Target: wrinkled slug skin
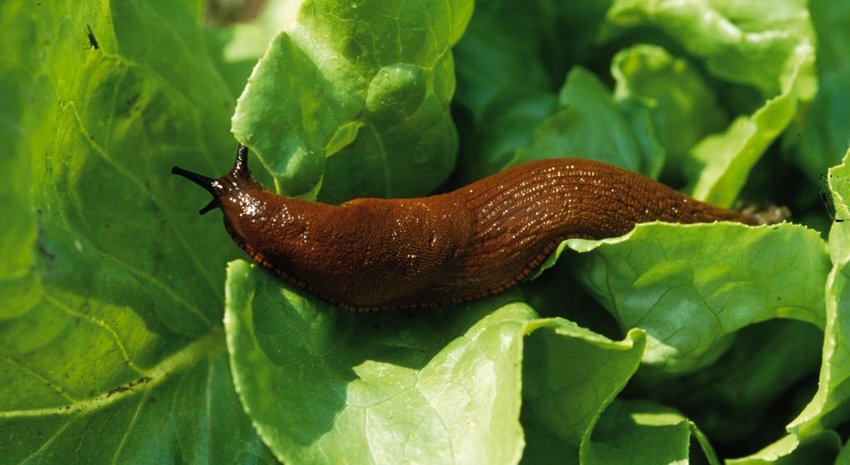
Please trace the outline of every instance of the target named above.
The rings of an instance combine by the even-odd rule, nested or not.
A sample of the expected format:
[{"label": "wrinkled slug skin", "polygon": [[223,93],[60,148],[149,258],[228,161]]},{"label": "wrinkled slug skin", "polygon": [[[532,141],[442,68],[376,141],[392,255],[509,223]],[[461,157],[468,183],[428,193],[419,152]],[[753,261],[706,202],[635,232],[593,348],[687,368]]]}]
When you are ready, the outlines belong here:
[{"label": "wrinkled slug skin", "polygon": [[175,167],[172,172],[194,181],[213,194],[213,200],[201,213],[220,207],[228,233],[257,263],[295,284],[343,308],[360,311],[441,305],[480,298],[508,289],[534,271],[562,240],[569,238],[598,239],[626,234],[638,223],[658,220],[681,223],[728,221],[756,224],[751,217],[696,201],[664,185],[637,174],[599,162],[581,159],[551,159],[526,163],[485,178],[449,193],[422,198],[402,199],[359,198],[336,206],[289,198],[271,193],[253,180],[247,166],[247,148],[240,146],[233,169],[224,178],[212,179]]}]

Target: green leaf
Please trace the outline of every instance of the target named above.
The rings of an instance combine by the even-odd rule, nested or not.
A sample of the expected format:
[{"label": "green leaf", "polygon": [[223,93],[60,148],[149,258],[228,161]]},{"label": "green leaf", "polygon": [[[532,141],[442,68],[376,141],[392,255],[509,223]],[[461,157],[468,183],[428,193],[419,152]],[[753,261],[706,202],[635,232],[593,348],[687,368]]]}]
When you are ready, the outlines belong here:
[{"label": "green leaf", "polygon": [[[802,125],[802,137],[799,141],[800,156],[795,159],[812,180],[818,180],[828,168],[839,162],[840,158],[850,144],[850,89],[847,85],[850,80],[850,48],[846,47],[850,39],[850,5],[846,2],[823,0],[811,0],[810,11],[817,36],[817,48],[818,92],[806,114],[805,120]],[[797,142],[797,134],[789,134],[787,140]]]},{"label": "green leaf", "polygon": [[699,73],[689,61],[674,56],[663,47],[641,44],[622,50],[615,55],[611,67],[616,82],[615,99],[622,104],[628,103],[644,108],[651,122],[655,137],[664,150],[668,172],[679,172],[692,146],[709,134],[722,129],[726,121],[726,116],[713,92]]},{"label": "green leaf", "polygon": [[[611,2],[607,0],[576,0],[568,3],[550,2],[519,2],[515,0],[477,1],[474,15],[465,34],[454,50],[457,60],[458,86],[457,102],[468,110],[475,121],[489,126],[489,121],[499,116],[492,106],[508,106],[511,102],[522,105],[523,100],[554,91],[562,82],[568,68],[594,54],[597,31],[603,22]],[[486,151],[470,155],[484,163],[495,154]],[[481,135],[487,138],[499,136],[497,131],[486,131]]]},{"label": "green leaf", "polygon": [[275,461],[252,428],[233,390],[220,323],[223,307],[223,263],[234,252],[222,230],[210,235],[211,222],[201,221],[193,214],[205,194],[168,174],[173,163],[220,169],[229,162],[233,141],[227,136],[227,117],[236,100],[218,56],[212,35],[199,26],[202,2],[52,2],[48,4],[12,0],[0,6],[0,25],[6,30],[0,67],[0,107],[4,108],[0,130],[14,141],[0,164],[12,174],[2,188],[4,228],[0,232],[0,428],[0,454],[4,462],[75,463],[271,463]]},{"label": "green leaf", "polygon": [[724,338],[747,325],[773,318],[792,318],[824,326],[822,284],[828,271],[828,263],[823,242],[815,231],[791,224],[755,228],[725,223],[694,225],[675,225],[655,223],[640,225],[631,233],[620,238],[597,241],[570,240],[565,244],[577,251],[594,251],[583,256],[580,277],[605,308],[613,314],[623,328],[639,327],[646,330],[649,340],[644,362],[675,372],[695,370],[716,359],[725,347]]},{"label": "green leaf", "polygon": [[575,156],[599,160],[634,171],[656,172],[662,154],[655,150],[644,152],[645,147],[655,148],[654,143],[642,142],[639,138],[644,136],[635,133],[624,113],[613,100],[607,88],[591,73],[577,66],[570,73],[560,95],[561,108],[541,123],[532,142],[528,147],[518,150],[510,165],[539,159]]},{"label": "green leaf", "polygon": [[715,465],[720,464],[712,450],[702,440],[701,434],[693,423],[671,408],[646,402],[618,401],[611,405],[603,415],[583,456],[582,464],[593,465],[636,463],[648,465],[656,464],[687,463],[690,457],[700,455],[690,451],[692,442],[701,446],[701,454],[708,463]]},{"label": "green leaf", "polygon": [[840,446],[840,440],[837,434],[833,432],[824,432],[801,442],[794,434],[785,436],[759,451],[749,456],[737,459],[727,460],[726,464],[733,465],[803,465],[832,463]]},{"label": "green leaf", "polygon": [[311,196],[321,188],[320,198],[334,202],[358,196],[408,196],[428,192],[447,178],[453,166],[458,138],[447,107],[454,92],[453,60],[450,48],[461,36],[472,10],[472,1],[384,2],[304,1],[292,30],[278,35],[257,65],[237,105],[232,127],[238,139],[251,147],[274,177],[279,191],[291,195]]},{"label": "green leaf", "polygon": [[735,200],[752,168],[767,148],[789,124],[797,111],[797,99],[793,93],[784,93],[770,100],[750,117],[740,117],[734,120],[723,134],[706,137],[693,149],[692,157],[702,168],[698,179],[691,192],[694,197],[717,205],[728,206]]},{"label": "green leaf", "polygon": [[237,388],[259,432],[281,461],[288,463],[319,463],[346,461],[365,463],[416,461],[426,463],[516,463],[525,443],[520,425],[520,380],[522,376],[522,421],[528,446],[525,457],[573,457],[577,464],[579,445],[588,437],[597,418],[638,367],[645,341],[641,331],[631,331],[624,342],[613,342],[563,319],[536,319],[536,314],[524,304],[510,304],[512,295],[437,311],[400,312],[371,315],[351,315],[281,287],[275,278],[238,260],[229,266],[226,327]]},{"label": "green leaf", "polygon": [[[504,168],[513,157],[513,152],[530,144],[536,127],[556,109],[557,90],[563,83],[568,69],[587,59],[605,55],[595,46],[596,36],[611,2],[607,0],[575,0],[568,2],[491,0],[477,2],[474,15],[466,33],[455,49],[458,80],[457,106],[463,108],[468,119],[460,118],[459,125],[464,137],[457,178],[472,181]],[[548,157],[561,156],[569,152],[560,148]]]},{"label": "green leaf", "polygon": [[[35,459],[48,463],[146,463],[175,461],[197,463],[274,463],[242,411],[231,382],[220,334],[212,333],[171,353],[154,366],[138,365],[146,354],[134,353],[139,347],[125,346],[122,338],[134,338],[149,352],[164,345],[163,339],[145,333],[141,320],[123,316],[105,322],[73,312],[52,299],[38,315],[55,327],[62,327],[51,312],[68,312],[69,317],[56,337],[64,338],[60,344],[56,339],[43,338],[38,346],[31,344],[26,348],[39,350],[37,356],[28,356],[20,353],[4,355],[4,385],[13,388],[17,396],[5,395],[0,416],[0,433],[5,438],[0,447],[5,462],[14,463]],[[97,348],[65,367],[53,366],[64,352],[87,346]],[[18,322],[14,329],[21,331],[26,323],[33,327],[33,319]],[[25,347],[9,347],[7,340],[3,351]],[[125,328],[114,328],[121,323]]]},{"label": "green leaf", "polygon": [[[504,97],[495,98],[487,107],[487,111],[478,126],[474,129],[475,134],[470,136],[470,151],[460,160],[456,173],[459,179],[471,182],[504,169],[514,159],[516,151],[529,145],[534,139],[534,132],[543,121],[558,107],[557,95],[541,92],[527,98],[517,99],[515,95],[509,94]],[[470,134],[474,130],[469,127]]]},{"label": "green leaf", "polygon": [[736,333],[729,349],[715,362],[705,368],[685,375],[668,373],[645,365],[630,382],[630,396],[654,401],[676,408],[698,425],[719,450],[753,450],[755,446],[785,434],[786,425],[802,408],[811,395],[811,383],[820,361],[823,333],[811,324],[787,319],[773,319],[762,323],[749,326]]},{"label": "green leaf", "polygon": [[522,422],[526,435],[527,447],[523,459],[524,463],[579,463],[580,451],[587,446],[591,434],[601,413],[620,391],[638,367],[645,345],[645,335],[639,330],[630,331],[622,342],[615,342],[560,318],[535,320],[527,325],[530,334],[526,339],[523,361],[523,401]]},{"label": "green leaf", "polygon": [[850,464],[850,443],[845,443],[841,449],[838,457],[835,461],[835,465],[845,465]]},{"label": "green leaf", "polygon": [[847,152],[841,165],[831,168],[827,177],[835,209],[836,218],[829,233],[829,253],[832,263],[832,268],[826,280],[826,322],[823,351],[823,356],[817,393],[806,408],[788,427],[798,435],[805,436],[825,428],[833,428],[846,421],[850,416],[850,349],[847,341],[850,330],[850,316],[846,310],[850,307],[850,287],[847,282],[850,275],[850,221],[850,151]]},{"label": "green leaf", "polygon": [[[711,74],[732,82],[753,86],[766,96],[775,95],[785,91],[784,86],[794,82],[783,82],[795,73],[791,65],[797,62],[797,55],[813,58],[813,33],[803,1],[797,0],[735,0],[724,2],[696,0],[675,1],[617,0],[608,12],[605,35],[611,37],[638,26],[651,26],[669,35],[691,53],[703,59]],[[805,76],[810,86],[814,76]]]},{"label": "green leaf", "polygon": [[504,305],[506,298],[482,301],[467,308],[448,308],[438,311],[399,312],[368,315],[349,314],[283,288],[275,277],[239,261],[231,263],[228,270],[226,328],[237,390],[258,431],[280,460],[286,463],[395,463],[402,461],[429,463],[515,463],[519,458],[524,444],[519,423],[521,338],[524,324],[536,315],[523,304]]},{"label": "green leaf", "polygon": [[[254,63],[263,56],[269,45],[281,30],[290,30],[294,24],[302,0],[268,0],[261,5],[256,17],[246,22],[242,21],[236,23],[228,30],[229,34],[223,52],[223,58],[229,61],[238,61],[245,60]],[[242,4],[243,8],[249,9],[258,5]],[[229,7],[228,2],[218,2],[221,6]]]},{"label": "green leaf", "polygon": [[710,2],[701,0],[674,1],[620,0],[609,10],[606,36],[609,40],[637,27],[654,27],[703,62],[708,72],[714,77],[738,85],[754,88],[764,99],[751,114],[734,119],[724,132],[704,139],[694,148],[692,154],[697,180],[692,190],[694,197],[727,207],[734,201],[752,168],[769,145],[786,129],[797,112],[799,103],[811,100],[815,92],[816,84],[814,68],[814,35],[804,3],[798,0]]},{"label": "green leaf", "polygon": [[[516,15],[516,2],[495,0],[478,2],[466,32],[455,48],[455,54],[457,63],[458,87],[457,102],[468,110],[474,121],[481,122],[498,116],[489,109],[496,101],[503,100],[505,105],[513,104],[532,95],[547,92],[551,84],[544,62],[540,58],[540,44],[531,39],[540,33],[540,20],[545,19],[537,2],[526,2],[527,14]],[[485,162],[494,154],[488,153],[479,160]],[[488,132],[487,137],[497,135]]]},{"label": "green leaf", "polygon": [[[22,75],[33,69],[34,64],[21,56],[15,48],[26,41],[32,29],[22,24],[15,28],[10,28],[9,33],[0,45],[0,104],[4,110],[0,114],[0,137],[4,142],[4,154],[0,159],[0,172],[11,174],[0,185],[0,224],[4,224],[0,239],[0,320],[25,312],[37,302],[42,291],[40,276],[33,271],[36,261],[37,221],[36,214],[31,207],[32,202],[30,188],[32,174],[27,154],[27,140],[26,133],[18,122],[27,104],[25,95],[19,91],[18,85]],[[20,5],[6,4],[0,7],[0,22],[8,24],[5,19],[19,13]]]}]

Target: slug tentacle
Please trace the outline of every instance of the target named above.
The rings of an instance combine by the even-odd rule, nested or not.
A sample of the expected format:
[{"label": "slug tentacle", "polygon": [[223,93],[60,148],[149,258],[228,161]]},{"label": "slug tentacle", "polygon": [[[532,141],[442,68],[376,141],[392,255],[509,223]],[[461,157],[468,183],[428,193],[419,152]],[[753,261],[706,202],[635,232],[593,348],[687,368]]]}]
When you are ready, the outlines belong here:
[{"label": "slug tentacle", "polygon": [[248,164],[248,147],[241,144],[238,145],[236,158],[233,166],[228,174],[228,176],[234,179],[251,180],[251,176]]},{"label": "slug tentacle", "polygon": [[218,196],[218,192],[215,186],[216,184],[216,180],[194,172],[175,166],[171,169],[171,173],[189,179],[209,192],[212,196]]},{"label": "slug tentacle", "polygon": [[220,206],[219,200],[218,200],[221,190],[219,181],[179,167],[173,167],[170,173],[189,179],[209,192],[214,198],[199,211],[199,214],[202,215]]},{"label": "slug tentacle", "polygon": [[561,241],[571,238],[598,239],[626,234],[640,222],[661,221],[684,223],[732,221],[753,225],[765,221],[750,212],[738,212],[705,204],[638,174],[602,163],[584,159],[548,159],[516,166],[445,194],[413,199],[357,199],[338,205],[304,201],[274,194],[253,180],[248,167],[248,148],[240,144],[234,164],[227,175],[214,179],[176,167],[171,172],[189,179],[209,192],[214,198],[200,213],[220,207],[227,232],[256,262],[290,282],[344,309],[360,311],[434,306],[467,301],[499,293],[517,284],[538,268]]},{"label": "slug tentacle", "polygon": [[241,189],[245,183],[255,184],[251,176],[248,166],[248,148],[240,144],[237,150],[237,155],[233,166],[228,174],[218,179],[211,178],[176,166],[171,169],[172,174],[181,176],[190,180],[205,189],[213,196],[212,200],[199,211],[200,216],[214,209],[221,207],[220,197],[230,192]]}]

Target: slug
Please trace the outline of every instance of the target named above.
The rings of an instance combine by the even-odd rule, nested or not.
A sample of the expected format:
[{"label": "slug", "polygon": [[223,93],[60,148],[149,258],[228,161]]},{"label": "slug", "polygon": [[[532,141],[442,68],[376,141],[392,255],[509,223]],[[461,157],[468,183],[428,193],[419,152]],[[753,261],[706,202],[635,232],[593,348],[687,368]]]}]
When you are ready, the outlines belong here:
[{"label": "slug", "polygon": [[221,208],[226,229],[236,244],[261,265],[290,282],[342,308],[354,311],[363,311],[434,306],[458,303],[497,294],[515,285],[532,273],[563,240],[570,238],[598,239],[623,235],[642,222],[659,221],[682,223],[731,221],[754,225],[759,223],[757,217],[705,204],[638,174],[599,162],[583,159],[552,159],[529,162],[495,174],[451,192],[427,197],[402,199],[358,198],[336,206],[275,195],[253,180],[248,167],[248,148],[240,144],[233,167],[227,175],[214,179],[175,166],[171,173],[185,177],[207,190],[214,197],[199,213]]}]

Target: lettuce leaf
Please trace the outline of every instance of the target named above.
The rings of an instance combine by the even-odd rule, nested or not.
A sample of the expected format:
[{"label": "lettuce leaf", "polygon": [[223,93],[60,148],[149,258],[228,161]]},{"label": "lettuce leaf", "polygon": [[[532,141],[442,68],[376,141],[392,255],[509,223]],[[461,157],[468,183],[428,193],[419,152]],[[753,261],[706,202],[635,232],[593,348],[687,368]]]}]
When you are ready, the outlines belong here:
[{"label": "lettuce leaf", "polygon": [[[517,150],[509,165],[556,156],[565,147],[569,147],[576,153],[602,161],[634,171],[643,172],[657,172],[663,161],[652,137],[645,138],[633,128],[628,117],[612,98],[608,90],[594,75],[577,66],[568,75],[559,97],[560,108],[539,124],[532,141],[527,147]],[[599,131],[599,127],[606,127],[606,132]]]},{"label": "lettuce leaf", "polygon": [[233,132],[240,141],[250,147],[274,177],[278,190],[289,195],[318,196],[333,203],[358,196],[408,196],[427,193],[446,179],[453,167],[458,138],[447,108],[454,92],[453,60],[450,48],[460,37],[472,12],[471,0],[444,2],[367,2],[306,0],[301,6],[293,29],[278,35],[255,68],[233,115]]},{"label": "lettuce leaf", "polygon": [[519,424],[521,336],[523,322],[535,318],[532,310],[521,304],[500,305],[488,300],[472,307],[422,315],[361,316],[342,313],[325,304],[316,305],[279,285],[277,279],[238,260],[229,266],[226,324],[229,348],[238,391],[261,436],[283,463],[395,463],[399,461],[457,463],[516,463],[522,452],[522,432]]},{"label": "lettuce leaf", "polygon": [[731,205],[759,157],[790,123],[797,111],[799,102],[811,100],[817,87],[814,72],[814,34],[803,2],[795,1],[776,2],[766,1],[739,2],[622,0],[615,3],[608,13],[606,35],[615,36],[637,27],[655,27],[701,61],[710,75],[738,86],[745,86],[753,90],[763,99],[756,109],[731,121],[724,133],[706,137],[692,148],[691,159],[697,173],[691,191],[696,198],[724,206]]},{"label": "lettuce leaf", "polygon": [[[595,433],[595,439],[582,457],[582,463],[597,465],[632,463],[687,463],[691,457],[700,457],[707,463],[714,465],[719,464],[718,459],[695,424],[673,409],[660,405],[639,401],[618,401],[605,412]],[[700,447],[698,451],[691,451],[693,442]]]},{"label": "lettuce leaf", "polygon": [[[303,0],[295,12],[292,0],[272,1],[256,22],[229,27],[203,25],[204,1],[47,3],[10,0],[0,5],[0,134],[7,140],[0,191],[0,364],[0,458],[11,463],[368,463],[769,464],[848,463],[846,433],[850,418],[847,279],[850,160],[826,172],[850,142],[845,115],[847,8],[842,2],[742,0],[485,1],[416,2]],[[225,171],[236,143],[227,128],[258,155],[255,172],[283,193],[335,202],[362,195],[410,196],[446,189],[525,160],[561,156],[591,156],[660,178],[713,203],[731,206],[743,193],[781,202],[803,195],[795,216],[832,224],[828,232],[790,223],[773,226],[644,224],[619,239],[565,242],[538,273],[539,278],[514,291],[466,305],[409,312],[356,315],[340,311],[244,262],[217,220],[193,215],[207,194],[167,173],[175,163],[212,176]],[[826,175],[822,193],[800,182],[800,168],[811,180]],[[832,217],[818,204],[819,193],[831,200]]]},{"label": "lettuce leaf", "polygon": [[594,250],[580,265],[580,276],[588,288],[624,328],[640,327],[648,332],[649,342],[644,362],[672,371],[690,371],[704,366],[719,355],[716,350],[726,337],[748,325],[774,318],[791,318],[824,327],[824,305],[821,284],[825,281],[829,265],[822,241],[815,231],[791,224],[756,227],[719,223],[710,225],[688,225],[644,224],[622,238],[599,241],[570,240],[567,245],[578,251]]},{"label": "lettuce leaf", "polygon": [[172,163],[203,165],[212,171],[227,163],[229,156],[211,157],[218,147],[231,145],[227,136],[227,117],[236,100],[214,58],[217,40],[198,27],[201,4],[186,2],[136,3],[119,1],[39,3],[12,0],[0,6],[0,23],[9,33],[4,39],[0,77],[3,120],[0,129],[10,144],[0,163],[11,181],[2,183],[3,221],[0,279],[0,438],[0,455],[7,464],[34,461],[45,463],[274,462],[244,413],[231,381],[220,319],[223,312],[222,266],[231,252],[224,234],[209,234],[208,226],[187,217],[202,197],[167,174]]},{"label": "lettuce leaf", "polygon": [[850,28],[846,27],[850,19],[850,6],[845,2],[836,2],[821,0],[812,0],[810,4],[810,11],[817,35],[817,63],[819,91],[807,112],[807,117],[797,125],[802,133],[802,137],[790,135],[786,138],[790,145],[799,147],[799,155],[793,158],[802,170],[813,180],[818,181],[829,167],[838,163],[850,142],[850,90],[846,84],[850,79],[850,50],[846,45],[850,39]]},{"label": "lettuce leaf", "polygon": [[850,275],[850,229],[850,184],[850,151],[848,151],[841,165],[831,168],[827,177],[835,209],[835,220],[829,232],[829,253],[832,264],[832,268],[826,280],[826,325],[824,338],[823,357],[817,393],[805,409],[790,426],[791,430],[800,435],[826,428],[834,428],[850,418],[850,412],[847,408],[850,397],[847,382],[850,377],[850,352],[845,341],[850,333],[850,323],[846,310],[850,304],[850,287],[847,282]]},{"label": "lettuce leaf", "polygon": [[645,344],[642,331],[631,331],[623,342],[614,342],[562,319],[541,319],[512,293],[470,305],[387,315],[353,315],[313,302],[282,286],[276,278],[241,261],[231,262],[228,271],[226,327],[236,387],[258,431],[283,463],[355,462],[360,463],[434,462],[447,463],[517,463],[524,449],[523,429],[530,433],[524,460],[555,456],[574,457],[586,441],[598,416],[637,368]]}]

